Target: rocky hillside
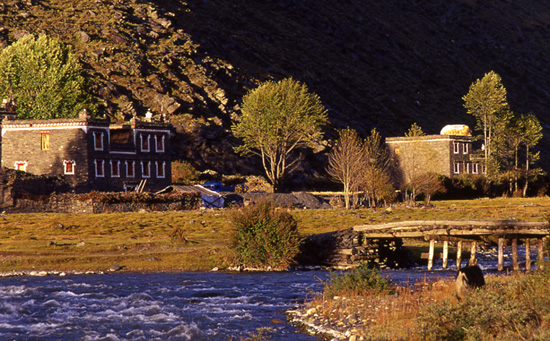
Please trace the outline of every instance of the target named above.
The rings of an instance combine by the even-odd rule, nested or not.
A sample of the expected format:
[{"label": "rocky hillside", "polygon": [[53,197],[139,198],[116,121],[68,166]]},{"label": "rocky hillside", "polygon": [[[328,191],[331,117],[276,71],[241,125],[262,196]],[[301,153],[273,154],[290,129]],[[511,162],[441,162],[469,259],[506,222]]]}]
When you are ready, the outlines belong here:
[{"label": "rocky hillside", "polygon": [[[27,33],[53,35],[72,45],[85,67],[93,91],[103,112],[116,119],[143,114],[149,107],[156,115],[167,114],[173,122],[180,124],[176,151],[178,156],[192,161],[201,169],[211,168],[225,173],[254,172],[257,165],[235,157],[231,147],[236,143],[229,130],[232,121],[239,113],[239,104],[243,94],[263,80],[291,76],[308,84],[311,90],[319,94],[330,111],[331,124],[327,129],[328,137],[332,136],[335,128],[350,126],[364,133],[376,126],[385,136],[400,135],[415,121],[429,133],[438,133],[443,125],[453,123],[474,124],[462,106],[462,99],[471,83],[492,69],[501,75],[513,110],[518,113],[534,112],[544,125],[549,124],[546,112],[550,97],[550,7],[543,1],[521,0],[513,1],[443,0],[426,1],[292,0],[225,1],[221,0],[164,1],[144,0],[3,0],[0,4],[0,44],[5,46]],[[322,162],[306,166],[305,171],[310,173],[322,166]],[[544,147],[550,146],[550,134],[546,133]]]}]

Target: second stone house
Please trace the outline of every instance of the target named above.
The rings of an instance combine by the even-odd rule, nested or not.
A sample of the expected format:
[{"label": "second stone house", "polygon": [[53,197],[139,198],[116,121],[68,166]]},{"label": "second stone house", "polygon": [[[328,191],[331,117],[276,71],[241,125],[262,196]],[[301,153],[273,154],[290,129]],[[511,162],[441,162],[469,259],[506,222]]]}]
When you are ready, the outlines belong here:
[{"label": "second stone house", "polygon": [[1,154],[2,166],[27,172],[38,175],[63,175],[76,192],[101,191],[120,191],[133,189],[141,183],[146,191],[156,191],[171,184],[170,150],[170,141],[171,125],[163,122],[140,121],[125,125],[111,125],[107,119],[90,118],[84,111],[78,118],[68,119],[21,120],[4,118],[1,125]]},{"label": "second stone house", "polygon": [[461,174],[482,174],[484,172],[480,158],[475,156],[473,152],[473,138],[468,127],[463,125],[453,125],[444,127],[439,135],[430,135],[410,137],[390,137],[385,140],[390,149],[390,153],[397,164],[402,181],[409,182],[413,178],[418,175],[430,172],[440,174],[449,177],[455,177]]}]

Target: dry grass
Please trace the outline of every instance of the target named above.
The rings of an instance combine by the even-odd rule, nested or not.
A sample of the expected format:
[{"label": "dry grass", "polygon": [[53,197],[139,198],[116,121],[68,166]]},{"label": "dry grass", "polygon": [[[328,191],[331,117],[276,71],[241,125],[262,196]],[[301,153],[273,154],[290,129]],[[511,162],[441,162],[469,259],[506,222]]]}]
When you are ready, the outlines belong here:
[{"label": "dry grass", "polygon": [[520,274],[508,276],[486,276],[487,285],[483,289],[470,292],[468,299],[461,302],[455,296],[454,279],[450,278],[436,281],[427,281],[418,284],[413,288],[396,287],[393,295],[382,294],[357,296],[350,292],[329,299],[319,294],[308,304],[306,318],[311,322],[328,327],[348,336],[353,335],[368,340],[428,340],[451,339],[503,339],[507,340],[528,339],[548,339],[550,335],[550,272],[545,271],[528,274]]},{"label": "dry grass", "polygon": [[[122,264],[127,270],[142,271],[162,271],[209,270],[214,267],[225,268],[232,263],[232,255],[229,249],[232,232],[228,210],[214,211],[197,210],[172,212],[91,214],[10,214],[6,217],[0,217],[0,271],[39,269],[44,270],[104,270],[114,263]],[[298,223],[298,230],[301,236],[333,231],[363,224],[409,220],[434,219],[504,219],[509,217],[531,221],[542,221],[550,206],[550,198],[524,198],[504,199],[499,198],[464,201],[434,201],[434,208],[394,207],[390,214],[384,209],[368,209],[346,210],[342,209],[320,210],[291,210]]]}]

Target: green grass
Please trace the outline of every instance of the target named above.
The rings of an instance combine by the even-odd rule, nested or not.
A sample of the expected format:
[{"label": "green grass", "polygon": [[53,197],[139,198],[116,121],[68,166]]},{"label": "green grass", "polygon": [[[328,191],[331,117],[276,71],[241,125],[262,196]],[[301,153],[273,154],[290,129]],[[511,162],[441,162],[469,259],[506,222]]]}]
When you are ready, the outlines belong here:
[{"label": "green grass", "polygon": [[[217,267],[224,269],[233,264],[233,255],[229,248],[233,231],[230,221],[230,210],[196,210],[191,211],[138,213],[84,214],[54,214],[50,213],[10,214],[5,218],[0,218],[0,271],[37,269],[44,270],[106,270],[114,263],[118,263],[131,271],[202,271]],[[415,208],[403,206],[394,207],[389,214],[383,209],[368,209],[346,210],[342,209],[320,210],[291,210],[290,212],[298,222],[298,233],[303,236],[345,229],[357,225],[407,220],[450,219],[505,219],[509,217],[529,221],[542,221],[550,206],[550,198],[524,198],[504,199],[499,198],[464,201],[436,201],[433,208]],[[424,247],[422,243],[407,241],[410,246]],[[179,228],[181,237],[173,238],[174,233]]]}]

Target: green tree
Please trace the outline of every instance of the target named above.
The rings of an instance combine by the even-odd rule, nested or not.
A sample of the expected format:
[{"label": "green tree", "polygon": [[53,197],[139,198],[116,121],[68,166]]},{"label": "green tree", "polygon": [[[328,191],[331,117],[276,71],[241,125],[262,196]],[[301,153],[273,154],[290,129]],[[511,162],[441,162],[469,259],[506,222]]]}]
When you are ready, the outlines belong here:
[{"label": "green tree", "polygon": [[415,122],[416,123],[413,123],[409,129],[405,134],[405,137],[413,137],[424,136],[426,135],[423,131],[421,127]]},{"label": "green tree", "polygon": [[497,170],[497,165],[493,159],[492,150],[494,145],[493,140],[493,136],[498,128],[505,124],[509,118],[510,114],[506,97],[507,92],[501,82],[500,76],[492,70],[482,78],[477,80],[470,86],[468,94],[463,97],[464,105],[468,113],[474,116],[476,120],[476,129],[481,130],[484,142],[484,156],[486,168],[486,174],[489,179]]},{"label": "green tree", "polygon": [[77,60],[68,47],[56,39],[41,35],[37,38],[31,35],[27,35],[1,51],[0,56],[0,99],[12,99],[15,103],[19,118],[45,118],[76,117],[81,110],[85,108],[93,113],[95,109],[86,90],[85,80],[81,73],[81,68]]},{"label": "green tree", "polygon": [[243,145],[234,149],[243,155],[250,153],[260,156],[267,176],[273,187],[274,192],[280,191],[280,185],[286,174],[300,159],[296,158],[292,159],[291,154],[299,148],[310,147],[323,136],[321,128],[327,121],[327,113],[318,95],[309,92],[307,86],[291,78],[287,78],[277,82],[267,81],[245,95],[243,99],[242,114],[239,121],[233,124],[232,129],[234,135],[243,140]]},{"label": "green tree", "polygon": [[358,190],[364,166],[365,146],[364,142],[357,134],[355,130],[348,128],[339,131],[339,137],[334,148],[330,152],[328,158],[328,163],[327,172],[334,180],[343,184],[344,200],[346,209],[350,209],[350,194]]},{"label": "green tree", "polygon": [[526,115],[522,115],[521,121],[523,121],[524,132],[523,137],[523,143],[525,147],[525,182],[523,190],[523,196],[526,196],[528,187],[528,184],[532,174],[531,175],[530,165],[536,162],[540,157],[540,152],[532,153],[532,148],[537,145],[542,138],[542,127],[539,121],[534,114],[530,113]]}]

